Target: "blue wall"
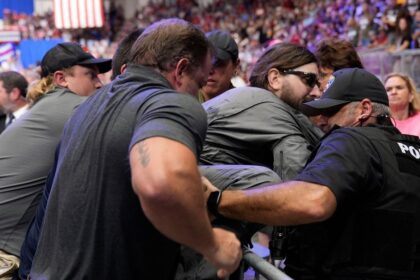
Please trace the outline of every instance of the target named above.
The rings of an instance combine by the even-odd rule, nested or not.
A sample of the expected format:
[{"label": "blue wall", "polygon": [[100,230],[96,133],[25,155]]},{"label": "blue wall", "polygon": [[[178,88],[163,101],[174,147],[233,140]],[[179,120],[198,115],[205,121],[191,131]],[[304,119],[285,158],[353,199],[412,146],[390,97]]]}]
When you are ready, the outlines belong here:
[{"label": "blue wall", "polygon": [[50,40],[22,40],[19,45],[19,47],[21,54],[21,59],[22,65],[26,68],[32,65],[33,66],[40,62],[45,54],[49,49],[62,42],[62,39],[52,39]]},{"label": "blue wall", "polygon": [[3,10],[7,8],[8,9],[21,13],[32,15],[34,11],[34,0],[0,0],[0,19],[3,18]]}]

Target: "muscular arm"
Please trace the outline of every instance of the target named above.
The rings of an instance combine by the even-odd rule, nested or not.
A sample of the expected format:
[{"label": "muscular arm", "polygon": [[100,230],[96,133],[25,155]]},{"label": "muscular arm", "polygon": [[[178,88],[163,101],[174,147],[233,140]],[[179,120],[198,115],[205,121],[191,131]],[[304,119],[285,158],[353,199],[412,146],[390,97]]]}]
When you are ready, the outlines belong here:
[{"label": "muscular arm", "polygon": [[186,245],[204,254],[217,249],[205,207],[200,175],[198,171],[194,154],[183,144],[166,138],[158,137],[153,137],[137,143],[130,152],[130,162],[132,174],[132,185],[141,202],[142,207],[146,215],[156,228],[168,237],[178,242]]},{"label": "muscular arm", "polygon": [[272,225],[289,225],[302,224],[322,221],[330,217],[335,211],[337,202],[335,197],[331,190],[324,186],[316,184],[299,181],[292,181],[281,184],[270,186],[252,190],[242,191],[224,191],[221,200],[218,210],[225,217]]}]

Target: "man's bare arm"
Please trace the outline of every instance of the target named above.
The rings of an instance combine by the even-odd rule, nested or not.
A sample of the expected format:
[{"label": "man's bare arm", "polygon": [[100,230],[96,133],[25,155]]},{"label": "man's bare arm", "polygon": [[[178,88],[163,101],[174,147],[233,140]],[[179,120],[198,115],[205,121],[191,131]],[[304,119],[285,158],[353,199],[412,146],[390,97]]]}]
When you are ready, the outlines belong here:
[{"label": "man's bare arm", "polygon": [[130,152],[130,160],[133,188],[140,200],[142,208],[148,218],[158,230],[171,239],[188,246],[201,253],[217,266],[232,272],[238,264],[241,256],[239,242],[233,233],[218,229],[212,229],[206,210],[201,177],[197,167],[197,161],[192,151],[184,145],[176,141],[161,137],[153,137],[137,143]]},{"label": "man's bare arm", "polygon": [[272,225],[290,225],[303,224],[322,221],[330,217],[334,212],[336,208],[336,200],[335,196],[330,189],[324,186],[316,184],[298,181],[292,181],[281,184],[245,191],[224,191],[220,203],[218,210],[220,214],[229,218]]}]

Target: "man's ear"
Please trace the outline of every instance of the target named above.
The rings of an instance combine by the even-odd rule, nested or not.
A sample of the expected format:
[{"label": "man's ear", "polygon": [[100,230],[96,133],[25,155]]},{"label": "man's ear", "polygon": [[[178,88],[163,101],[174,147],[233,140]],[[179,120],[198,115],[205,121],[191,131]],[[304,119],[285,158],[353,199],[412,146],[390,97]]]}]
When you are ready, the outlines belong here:
[{"label": "man's ear", "polygon": [[121,64],[120,70],[120,74],[123,74],[125,71],[127,67],[127,64],[123,64],[122,66]]},{"label": "man's ear", "polygon": [[9,96],[9,98],[14,101],[16,101],[20,99],[21,95],[20,90],[18,88],[14,88],[10,91]]},{"label": "man's ear", "polygon": [[268,85],[270,90],[277,91],[281,89],[282,88],[283,78],[283,77],[278,70],[279,69],[274,68],[270,68],[272,69],[269,69],[267,76]]},{"label": "man's ear", "polygon": [[362,100],[360,104],[360,117],[358,117],[362,120],[368,119],[372,114],[373,112],[373,108],[372,103],[370,99],[365,98],[365,99]]},{"label": "man's ear", "polygon": [[59,70],[55,72],[54,72],[53,76],[53,80],[54,84],[64,87],[68,87],[68,82],[66,81],[66,77],[64,71]]},{"label": "man's ear", "polygon": [[189,69],[190,63],[188,59],[186,58],[181,58],[177,63],[175,69],[175,77],[177,82],[181,80],[183,75],[185,75]]}]

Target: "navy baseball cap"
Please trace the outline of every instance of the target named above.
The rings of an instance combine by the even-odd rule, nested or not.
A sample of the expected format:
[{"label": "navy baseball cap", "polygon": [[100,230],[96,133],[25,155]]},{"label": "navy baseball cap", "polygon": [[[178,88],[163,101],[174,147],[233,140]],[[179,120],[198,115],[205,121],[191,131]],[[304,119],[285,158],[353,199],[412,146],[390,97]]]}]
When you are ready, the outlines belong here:
[{"label": "navy baseball cap", "polygon": [[112,60],[103,58],[96,58],[91,54],[83,50],[83,49],[79,44],[71,42],[67,42],[65,43],[60,43],[55,46],[48,51],[44,56],[41,62],[41,77],[45,77],[54,72],[77,65],[86,66],[96,65],[98,67],[99,73],[104,73],[110,70],[112,65]]},{"label": "navy baseball cap", "polygon": [[302,112],[308,115],[317,115],[338,109],[345,104],[355,101],[360,101],[366,98],[370,99],[372,102],[379,103],[389,106],[388,96],[383,84],[377,77],[364,69],[356,68],[346,68],[334,72],[331,78],[328,82],[326,89],[319,99],[308,102],[302,104],[300,108]]},{"label": "navy baseball cap", "polygon": [[207,33],[206,34],[207,39],[212,43],[216,50],[216,59],[224,61],[230,59],[235,62],[238,58],[238,47],[235,41],[229,33],[224,31],[219,30],[215,30]]}]

